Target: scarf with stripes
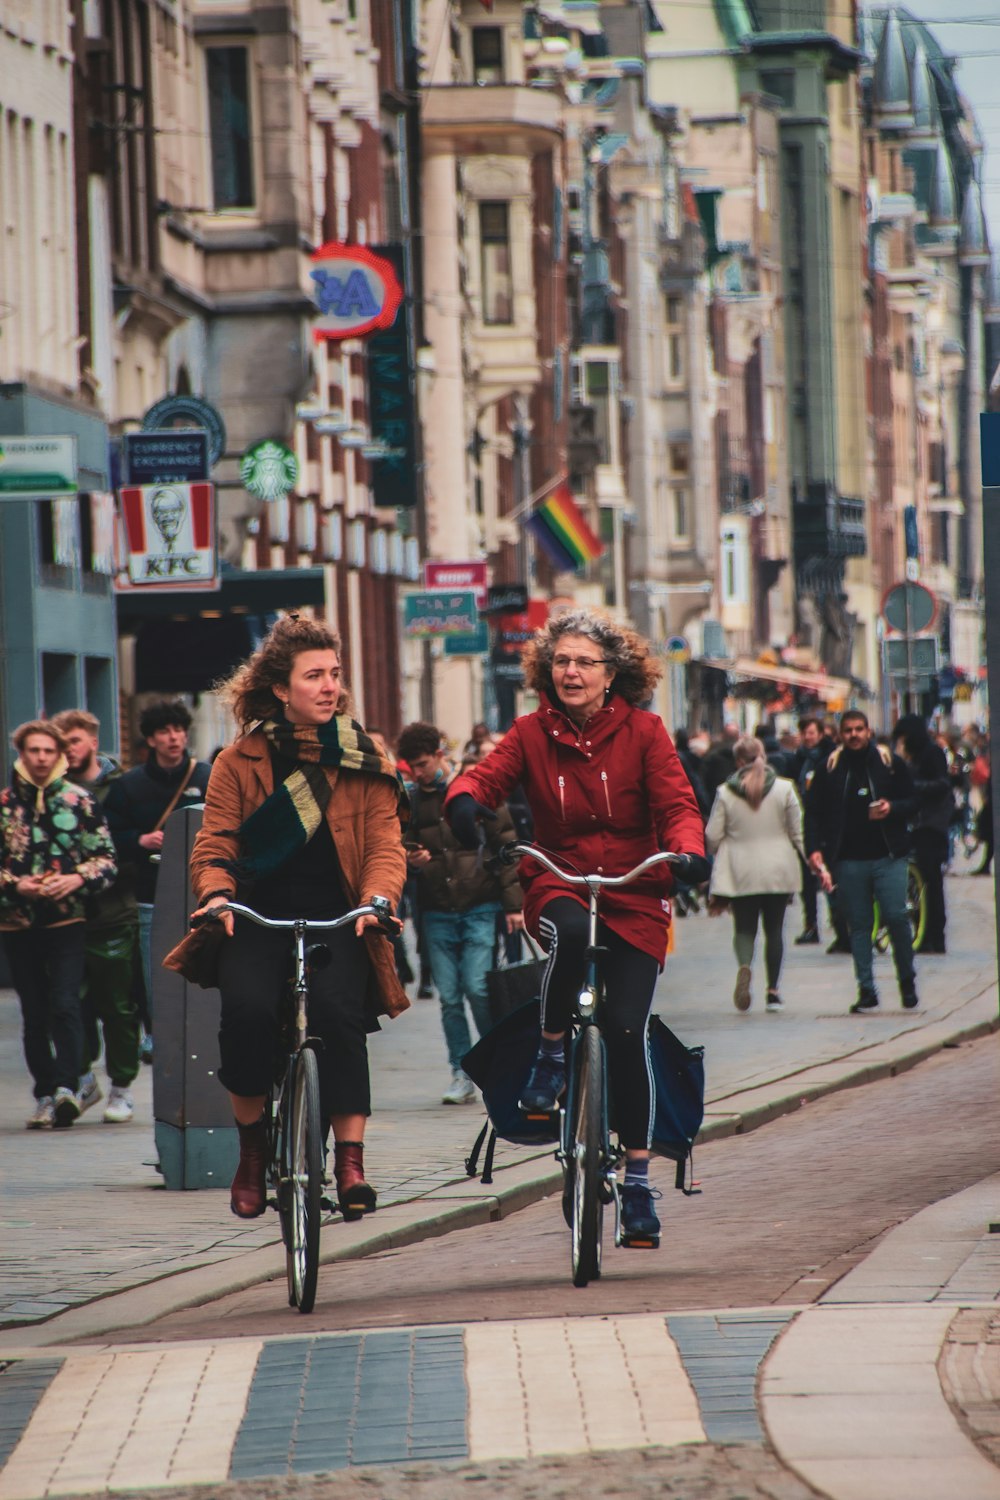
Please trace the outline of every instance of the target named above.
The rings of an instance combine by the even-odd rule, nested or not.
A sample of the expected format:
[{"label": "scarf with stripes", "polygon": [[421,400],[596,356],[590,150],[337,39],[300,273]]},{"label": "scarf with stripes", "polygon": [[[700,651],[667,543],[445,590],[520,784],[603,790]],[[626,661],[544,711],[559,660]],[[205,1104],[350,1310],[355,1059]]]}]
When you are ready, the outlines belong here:
[{"label": "scarf with stripes", "polygon": [[267,721],[258,726],[280,758],[296,763],[292,771],[234,832],[241,846],[238,860],[218,862],[243,883],[278,872],[313,837],[322,824],[333,791],[325,769],[388,777],[396,787],[400,822],[404,827],[408,816],[408,801],[402,781],[394,767],[357,722],[346,715],[338,715],[322,725],[294,725],[284,721]]}]

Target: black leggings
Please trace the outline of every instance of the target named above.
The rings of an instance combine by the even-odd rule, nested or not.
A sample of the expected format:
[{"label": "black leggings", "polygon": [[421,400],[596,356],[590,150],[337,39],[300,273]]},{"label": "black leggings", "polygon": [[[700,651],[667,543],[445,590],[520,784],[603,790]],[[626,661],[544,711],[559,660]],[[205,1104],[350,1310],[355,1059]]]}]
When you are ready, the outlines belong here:
[{"label": "black leggings", "polygon": [[[602,1025],[607,1048],[610,1086],[618,1133],[625,1148],[648,1149],[651,1140],[653,1094],[647,1048],[647,1027],[659,965],[654,957],[646,954],[600,923],[598,931],[599,943],[607,949],[602,966],[605,989],[605,1008]],[[542,1025],[544,1030],[554,1034],[566,1030],[575,1000],[583,983],[589,919],[587,909],[569,897],[556,897],[545,905],[539,917],[539,935],[550,956],[542,984]]]},{"label": "black leggings", "polygon": [[[234,937],[223,944],[219,966],[221,1004],[219,1079],[230,1092],[244,1098],[267,1094],[275,1077],[275,1060],[281,1052],[281,1021],[287,1002],[292,947],[291,934],[266,930],[237,915]],[[317,1050],[322,1116],[371,1114],[365,998],[370,966],[365,945],[349,927],[324,934],[322,940],[332,951],[332,962],[311,975],[309,995],[309,1032],[323,1043]]]},{"label": "black leggings", "polygon": [[783,956],[783,924],[790,897],[783,893],[767,893],[730,898],[734,927],[734,949],[739,966],[751,966],[753,958],[759,921],[763,921],[766,980],[768,990],[777,990]]}]

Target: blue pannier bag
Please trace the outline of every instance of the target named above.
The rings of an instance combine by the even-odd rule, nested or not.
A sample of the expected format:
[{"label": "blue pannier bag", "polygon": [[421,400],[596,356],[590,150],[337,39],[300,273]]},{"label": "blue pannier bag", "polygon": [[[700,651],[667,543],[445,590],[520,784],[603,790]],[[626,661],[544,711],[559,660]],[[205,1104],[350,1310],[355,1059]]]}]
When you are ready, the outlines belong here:
[{"label": "blue pannier bag", "polygon": [[[668,1028],[658,1015],[652,1015],[649,1026],[648,1047],[655,1093],[652,1150],[677,1162],[675,1187],[689,1196],[698,1191],[693,1181],[693,1144],[702,1123],[704,1111],[704,1047],[689,1048]],[[689,1162],[692,1170],[691,1187],[685,1185]]]},{"label": "blue pannier bag", "polygon": [[[511,1012],[481,1038],[462,1061],[464,1071],[481,1090],[488,1117],[465,1162],[467,1174],[475,1177],[484,1142],[486,1146],[481,1181],[491,1184],[496,1137],[527,1147],[555,1143],[558,1138],[558,1117],[528,1120],[517,1106],[536,1056],[540,1037],[540,999],[535,999]],[[675,1186],[689,1196],[697,1189],[686,1185],[688,1163],[692,1161],[692,1145],[702,1122],[704,1103],[704,1048],[687,1048],[656,1015],[652,1017],[649,1032],[649,1052],[655,1095],[653,1150],[677,1162]]]}]

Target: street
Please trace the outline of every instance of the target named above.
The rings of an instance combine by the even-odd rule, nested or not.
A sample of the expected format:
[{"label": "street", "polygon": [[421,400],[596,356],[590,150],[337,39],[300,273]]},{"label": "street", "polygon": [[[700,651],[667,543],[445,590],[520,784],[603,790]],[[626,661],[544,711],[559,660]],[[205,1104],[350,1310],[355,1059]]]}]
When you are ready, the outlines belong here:
[{"label": "street", "polygon": [[[950,956],[921,964],[921,1010],[899,1011],[882,959],[883,1014],[849,1018],[850,961],[789,946],[783,1015],[734,1012],[728,924],[696,915],[681,925],[658,1005],[685,1039],[707,1042],[710,1105],[694,1164],[702,1192],[689,1200],[674,1191],[670,1164],[654,1164],[665,1234],[658,1253],[614,1250],[608,1221],[603,1279],[574,1291],[551,1160],[505,1148],[492,1190],[459,1175],[481,1113],[436,1103],[444,1074],[437,1005],[423,1001],[373,1043],[382,1211],[368,1224],[327,1228],[316,1310],[307,1320],[288,1310],[276,1223],[232,1221],[222,1192],[164,1193],[151,1165],[149,1069],[134,1125],[118,1130],[89,1117],[61,1137],[22,1134],[23,1072],[9,998],[0,1001],[0,1161],[5,1179],[0,1392],[9,1415],[0,1435],[0,1500],[100,1491],[315,1497],[459,1496],[473,1483],[540,1500],[576,1492],[799,1500],[817,1490],[843,1500],[1000,1497],[1000,1474],[962,1433],[952,1411],[985,1441],[1000,1394],[981,1373],[1000,1284],[1000,1255],[987,1231],[1000,1197],[1000,1121],[996,1112],[995,1009],[990,882],[951,878]],[[922,1426],[966,1487],[943,1490],[893,1400],[919,1383]],[[824,1444],[863,1447],[870,1418],[908,1489],[886,1489],[880,1464],[869,1458],[830,1470]],[[815,1402],[812,1431],[801,1415]]]}]

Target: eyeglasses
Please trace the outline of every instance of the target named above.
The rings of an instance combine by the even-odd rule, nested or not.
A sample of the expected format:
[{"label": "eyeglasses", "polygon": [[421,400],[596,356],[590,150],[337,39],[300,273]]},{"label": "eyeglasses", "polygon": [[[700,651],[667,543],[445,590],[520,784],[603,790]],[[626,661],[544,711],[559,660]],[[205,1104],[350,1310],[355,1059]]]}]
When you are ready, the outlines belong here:
[{"label": "eyeglasses", "polygon": [[594,670],[599,666],[608,664],[606,659],[597,659],[586,657],[575,658],[563,655],[553,657],[552,670],[565,671],[575,664],[579,671],[586,673]]}]

